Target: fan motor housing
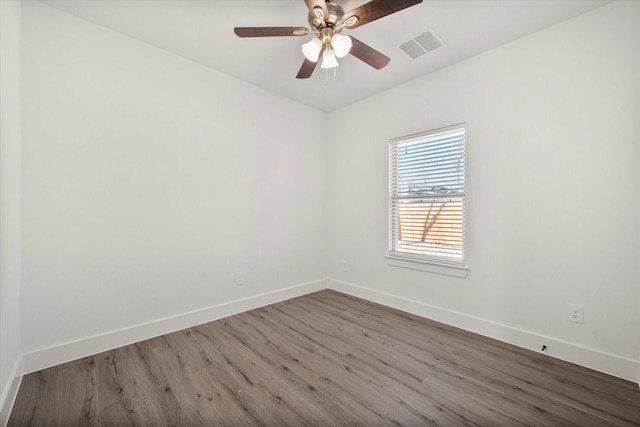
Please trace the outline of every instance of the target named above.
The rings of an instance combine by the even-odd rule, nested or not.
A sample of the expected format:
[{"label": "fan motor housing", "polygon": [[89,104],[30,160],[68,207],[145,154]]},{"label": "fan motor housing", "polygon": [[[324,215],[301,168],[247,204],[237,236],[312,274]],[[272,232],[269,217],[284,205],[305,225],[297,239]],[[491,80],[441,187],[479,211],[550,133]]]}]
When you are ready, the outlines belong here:
[{"label": "fan motor housing", "polygon": [[345,13],[343,8],[339,5],[335,3],[331,2],[326,2],[326,6],[329,13],[329,18],[324,20],[319,18],[310,12],[308,16],[308,21],[311,26],[319,31],[324,28],[329,27],[334,28],[342,23],[342,17]]}]

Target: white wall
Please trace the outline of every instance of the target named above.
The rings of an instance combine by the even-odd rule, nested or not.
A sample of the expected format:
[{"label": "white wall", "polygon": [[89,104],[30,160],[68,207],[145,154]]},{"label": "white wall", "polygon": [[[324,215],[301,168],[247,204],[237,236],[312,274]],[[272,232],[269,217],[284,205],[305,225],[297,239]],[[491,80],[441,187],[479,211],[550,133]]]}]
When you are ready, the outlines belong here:
[{"label": "white wall", "polygon": [[0,425],[4,425],[17,390],[18,381],[15,380],[20,358],[20,30],[21,8],[19,1],[0,1],[0,8],[0,236]]},{"label": "white wall", "polygon": [[[327,271],[335,288],[535,349],[548,343],[550,354],[640,382],[639,241],[639,101],[640,3],[618,2],[346,108],[328,116],[173,55],[37,3],[23,3],[22,90],[22,330],[27,371],[282,298],[320,288]],[[468,205],[468,257],[472,273],[464,279],[390,267],[385,262],[387,239],[387,145],[390,138],[462,122],[467,123]],[[566,302],[581,303],[585,308],[585,325],[566,322]],[[234,287],[237,271],[245,272],[246,285]],[[325,129],[337,129],[325,140]]]},{"label": "white wall", "polygon": [[[640,2],[617,2],[330,114],[328,127],[335,130],[329,141],[329,260],[328,269],[335,288],[415,312],[537,350],[547,343],[549,354],[640,381],[640,231],[639,227],[640,135]],[[388,139],[464,122],[467,130],[467,250],[470,274],[464,279],[389,266],[384,262],[387,248],[387,185]],[[584,305],[584,325],[567,322],[566,305],[570,302]],[[343,261],[348,261],[348,271],[343,271]]]},{"label": "white wall", "polygon": [[[300,292],[324,286],[326,263],[326,174],[325,114],[257,88],[182,58],[35,2],[25,2],[23,9],[22,81],[23,129],[22,198],[23,252],[23,345],[27,371],[111,346],[186,326],[175,318],[205,310],[201,322],[229,311],[215,311],[220,306],[254,297],[257,304],[270,301],[259,296],[302,285]],[[163,320],[165,327],[127,336],[127,329]],[[245,285],[235,286],[235,272],[244,272]],[[72,346],[96,338],[95,346]],[[100,341],[100,336],[112,336],[112,340]],[[248,306],[234,305],[238,311]]]}]

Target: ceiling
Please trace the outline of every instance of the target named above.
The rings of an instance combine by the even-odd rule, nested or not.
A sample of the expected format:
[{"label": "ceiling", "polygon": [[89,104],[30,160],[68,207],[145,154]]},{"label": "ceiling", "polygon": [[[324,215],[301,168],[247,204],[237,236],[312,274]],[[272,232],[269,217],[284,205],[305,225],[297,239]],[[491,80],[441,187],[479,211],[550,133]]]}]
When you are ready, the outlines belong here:
[{"label": "ceiling", "polygon": [[[260,87],[324,111],[332,111],[433,71],[481,53],[606,4],[611,0],[426,0],[422,3],[350,31],[343,31],[344,36],[350,34],[391,58],[390,64],[378,71],[350,55],[340,60],[336,73],[318,68],[310,79],[302,80],[295,78],[304,58],[300,48],[310,37],[239,38],[232,32],[235,26],[308,26],[305,0],[272,1],[268,0],[91,0],[41,0],[46,4],[155,46]],[[413,60],[397,46],[428,30],[434,31],[444,42],[444,46]],[[334,0],[348,11],[367,2],[362,0]]]}]

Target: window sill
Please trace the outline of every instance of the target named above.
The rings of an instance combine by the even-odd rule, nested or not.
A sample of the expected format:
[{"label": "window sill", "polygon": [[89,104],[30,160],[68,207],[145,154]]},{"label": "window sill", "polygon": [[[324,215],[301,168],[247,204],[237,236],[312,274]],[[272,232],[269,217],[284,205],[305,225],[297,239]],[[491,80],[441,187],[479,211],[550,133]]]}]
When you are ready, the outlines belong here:
[{"label": "window sill", "polygon": [[466,278],[469,272],[469,268],[466,264],[462,265],[453,265],[424,260],[387,255],[386,260],[387,264],[394,267],[398,267],[433,273],[462,278]]}]

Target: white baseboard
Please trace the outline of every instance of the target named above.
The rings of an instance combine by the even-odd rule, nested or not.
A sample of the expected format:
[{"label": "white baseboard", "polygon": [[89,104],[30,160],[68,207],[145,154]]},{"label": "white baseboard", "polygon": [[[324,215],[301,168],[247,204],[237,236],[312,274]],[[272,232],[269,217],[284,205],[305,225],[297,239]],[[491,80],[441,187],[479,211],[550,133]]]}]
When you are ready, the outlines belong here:
[{"label": "white baseboard", "polygon": [[7,425],[12,408],[16,398],[21,382],[23,376],[18,373],[21,365],[22,356],[18,356],[11,373],[9,377],[12,380],[7,384],[6,384],[0,396],[0,427],[4,427]]},{"label": "white baseboard", "polygon": [[172,332],[216,320],[236,314],[314,292],[328,287],[324,279],[274,291],[248,297],[169,317],[89,337],[22,354],[22,361],[19,371],[22,375],[91,355]]},{"label": "white baseboard", "polygon": [[540,352],[543,342],[547,347],[546,354],[553,357],[637,383],[640,383],[640,361],[628,359],[554,338],[476,317],[434,306],[421,302],[374,290],[360,286],[330,279],[326,279],[328,288],[350,295],[433,320],[534,351]]},{"label": "white baseboard", "polygon": [[542,342],[548,347],[546,353],[551,356],[640,384],[640,362],[543,335],[405,298],[360,286],[330,279],[316,281],[224,303],[198,310],[62,344],[22,354],[21,361],[16,371],[17,384],[10,384],[2,396],[4,400],[0,400],[2,417],[10,410],[22,375],[101,352],[200,324],[216,320],[246,311],[300,296],[327,288],[430,319],[534,351],[540,351]]}]

